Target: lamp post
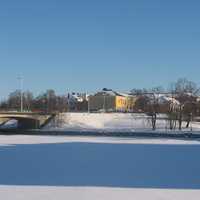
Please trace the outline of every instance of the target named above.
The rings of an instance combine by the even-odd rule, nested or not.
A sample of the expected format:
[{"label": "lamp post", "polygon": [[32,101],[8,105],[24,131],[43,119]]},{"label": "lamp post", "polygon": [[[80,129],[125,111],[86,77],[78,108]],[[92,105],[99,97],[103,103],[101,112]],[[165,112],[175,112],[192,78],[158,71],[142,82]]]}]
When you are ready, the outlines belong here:
[{"label": "lamp post", "polygon": [[103,99],[103,111],[105,114],[106,110],[106,94],[104,92]]},{"label": "lamp post", "polygon": [[21,76],[19,77],[18,78],[20,85],[20,109],[22,113],[23,111],[23,78]]},{"label": "lamp post", "polygon": [[90,113],[90,96],[88,96],[88,113]]}]

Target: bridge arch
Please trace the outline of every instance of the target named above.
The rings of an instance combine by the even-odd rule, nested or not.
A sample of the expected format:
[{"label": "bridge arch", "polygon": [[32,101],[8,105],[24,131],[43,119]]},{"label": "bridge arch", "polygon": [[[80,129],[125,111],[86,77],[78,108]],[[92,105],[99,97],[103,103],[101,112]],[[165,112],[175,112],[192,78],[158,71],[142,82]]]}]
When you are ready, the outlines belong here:
[{"label": "bridge arch", "polygon": [[40,123],[39,120],[30,118],[21,118],[19,117],[14,119],[18,121],[18,129],[38,129],[40,127]]},{"label": "bridge arch", "polygon": [[17,120],[18,124],[18,129],[39,129],[43,127],[48,123],[54,118],[55,118],[56,114],[52,114],[36,113],[29,113],[11,112],[3,112],[5,113],[0,113],[0,125],[6,121],[15,120]]},{"label": "bridge arch", "polygon": [[8,117],[4,116],[6,117],[2,117],[0,118],[5,118],[8,120],[6,121],[15,120],[17,121],[17,128],[20,129],[36,129],[40,128],[40,121],[37,119],[29,117],[17,116],[10,116]]}]

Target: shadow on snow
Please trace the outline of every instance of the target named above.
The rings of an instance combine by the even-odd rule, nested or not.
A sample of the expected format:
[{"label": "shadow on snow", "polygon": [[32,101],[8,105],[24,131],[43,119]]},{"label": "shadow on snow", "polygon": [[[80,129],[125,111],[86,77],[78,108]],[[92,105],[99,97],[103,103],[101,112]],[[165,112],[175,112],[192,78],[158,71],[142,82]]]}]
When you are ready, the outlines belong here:
[{"label": "shadow on snow", "polygon": [[61,186],[100,186],[111,187],[134,188],[159,188],[194,189],[200,189],[200,145],[185,145],[131,144],[110,144],[88,143],[82,143],[76,142],[74,143],[50,144],[24,145],[18,145],[14,146],[0,147],[0,185],[28,185]]}]

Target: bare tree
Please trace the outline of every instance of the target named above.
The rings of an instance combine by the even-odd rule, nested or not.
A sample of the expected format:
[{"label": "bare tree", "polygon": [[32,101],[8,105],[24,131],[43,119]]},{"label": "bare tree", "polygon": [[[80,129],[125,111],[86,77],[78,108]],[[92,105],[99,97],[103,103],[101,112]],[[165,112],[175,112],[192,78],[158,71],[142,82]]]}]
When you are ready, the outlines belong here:
[{"label": "bare tree", "polygon": [[137,112],[146,112],[148,103],[149,101],[149,99],[146,95],[140,94],[135,103],[135,107],[134,107]]},{"label": "bare tree", "polygon": [[33,103],[34,97],[32,93],[33,92],[27,91],[23,93],[23,99],[24,105],[24,109],[28,111],[31,111],[33,107]]},{"label": "bare tree", "polygon": [[20,104],[21,94],[20,90],[17,90],[9,94],[8,101],[8,103],[9,109],[14,110],[19,110],[20,108]]},{"label": "bare tree", "polygon": [[171,131],[172,130],[176,129],[178,117],[178,112],[177,112],[179,108],[179,104],[177,104],[171,101],[167,102],[164,106],[165,109],[164,114],[165,112],[168,118],[167,119],[169,123],[169,127]]},{"label": "bare tree", "polygon": [[137,100],[135,105],[137,110],[138,110],[147,114],[150,118],[151,126],[152,126],[152,130],[156,130],[157,115],[159,112],[159,104],[158,100],[155,95],[154,93],[149,93],[148,95],[146,94],[141,95]]},{"label": "bare tree", "polygon": [[159,112],[159,107],[160,109],[158,100],[155,95],[156,94],[152,94],[148,101],[147,106],[147,113],[150,117],[151,115],[151,120],[152,130],[156,130],[157,115]]},{"label": "bare tree", "polygon": [[182,126],[183,120],[187,121],[186,127],[188,128],[193,115],[197,114],[196,113],[196,109],[197,95],[199,91],[199,90],[194,82],[190,81],[185,78],[180,78],[182,79],[178,79],[175,83],[171,85],[171,91],[172,93],[179,102],[179,107],[177,111],[177,115],[179,127],[179,130],[183,129],[182,128]]}]

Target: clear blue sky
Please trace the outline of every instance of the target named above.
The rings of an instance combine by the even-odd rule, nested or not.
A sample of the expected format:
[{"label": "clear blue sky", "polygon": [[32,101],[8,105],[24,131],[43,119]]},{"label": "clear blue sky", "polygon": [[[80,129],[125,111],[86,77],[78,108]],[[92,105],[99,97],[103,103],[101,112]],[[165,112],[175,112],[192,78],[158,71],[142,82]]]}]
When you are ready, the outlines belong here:
[{"label": "clear blue sky", "polygon": [[128,90],[135,87],[151,87],[159,85],[168,86],[169,83],[180,77],[186,77],[200,85],[200,0],[5,0],[1,0],[0,6],[0,95],[5,96],[10,92],[18,88],[17,76],[20,74],[24,75],[25,89],[31,90],[36,94],[48,88],[52,88],[56,90],[60,93],[67,91],[94,91],[105,87],[122,90]]}]

